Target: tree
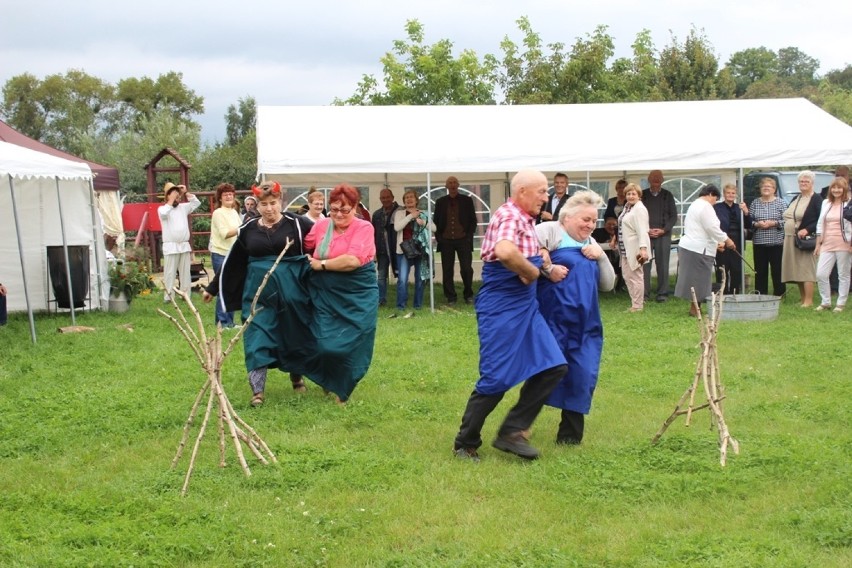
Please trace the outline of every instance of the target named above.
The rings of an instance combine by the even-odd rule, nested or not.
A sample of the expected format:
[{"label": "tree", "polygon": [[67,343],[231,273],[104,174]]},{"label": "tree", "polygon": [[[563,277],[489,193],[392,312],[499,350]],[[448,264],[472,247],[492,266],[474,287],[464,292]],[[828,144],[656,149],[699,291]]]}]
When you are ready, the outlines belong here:
[{"label": "tree", "polygon": [[718,80],[718,60],[710,43],[703,31],[693,27],[682,45],[672,33],[671,44],[664,48],[660,54],[659,62],[660,84],[661,92],[666,100],[700,100],[730,98],[734,95],[734,85],[728,80]]},{"label": "tree", "polygon": [[816,77],[816,73],[819,67],[819,61],[813,57],[809,56],[795,47],[787,47],[778,50],[778,75],[793,87],[798,88],[817,85],[818,81]]},{"label": "tree", "polygon": [[257,111],[256,101],[252,96],[247,96],[239,99],[237,105],[229,105],[225,116],[226,124],[226,141],[228,145],[233,146],[237,144],[250,133],[255,131],[256,127]]},{"label": "tree", "polygon": [[497,82],[502,87],[504,101],[509,104],[547,104],[556,102],[556,94],[559,90],[558,75],[565,61],[564,46],[561,42],[547,45],[550,55],[545,55],[540,35],[533,31],[527,17],[521,17],[517,22],[519,29],[523,34],[523,44],[526,50],[521,54],[517,45],[506,36],[500,46],[503,52],[502,69],[496,73]]},{"label": "tree", "polygon": [[824,78],[831,83],[831,84],[844,89],[852,91],[852,65],[848,65],[843,69],[836,69],[828,72]]},{"label": "tree", "polygon": [[750,48],[733,53],[727,64],[727,68],[731,74],[736,84],[736,97],[742,97],[750,85],[778,73],[778,58],[774,51],[761,46],[757,48]]},{"label": "tree", "polygon": [[114,88],[107,83],[80,70],[71,69],[65,75],[57,74],[47,76],[41,81],[29,74],[12,77],[3,88],[3,104],[0,110],[10,125],[27,135],[52,146],[76,154],[80,153],[79,138],[82,133],[99,130],[105,126],[110,110],[115,107]]},{"label": "tree", "polygon": [[396,40],[392,51],[385,54],[382,58],[384,76],[381,85],[373,75],[365,75],[359,83],[356,92],[346,100],[335,99],[335,104],[366,105],[392,105],[401,104],[424,105],[455,104],[488,104],[494,102],[493,89],[493,69],[491,60],[480,62],[476,53],[470,50],[463,50],[456,59],[453,55],[453,43],[445,39],[431,45],[425,45],[423,26],[416,20],[409,20],[406,25],[408,40]]},{"label": "tree", "polygon": [[192,121],[192,116],[204,112],[203,98],[197,95],[183,83],[183,73],[171,71],[159,76],[155,81],[148,77],[121,79],[116,86],[116,97],[120,107],[114,125],[139,131],[140,127],[161,111],[169,113],[178,121],[189,125]]},{"label": "tree", "polygon": [[611,83],[611,89],[614,94],[614,100],[626,102],[635,101],[658,101],[663,99],[658,84],[658,61],[650,30],[645,29],[638,33],[632,45],[633,58],[620,58],[614,61],[611,67],[612,78]]}]

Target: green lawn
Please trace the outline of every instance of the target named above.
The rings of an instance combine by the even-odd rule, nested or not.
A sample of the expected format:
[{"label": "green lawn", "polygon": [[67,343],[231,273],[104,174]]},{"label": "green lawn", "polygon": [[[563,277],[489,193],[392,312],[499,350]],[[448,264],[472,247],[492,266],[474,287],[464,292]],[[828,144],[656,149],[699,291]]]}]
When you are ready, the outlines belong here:
[{"label": "green lawn", "polygon": [[[97,328],[92,333],[58,334],[56,328],[69,324],[68,316],[37,316],[38,344],[30,344],[26,317],[13,316],[0,337],[0,566],[779,566],[852,566],[852,438],[850,428],[852,312],[833,314],[799,309],[795,297],[787,298],[776,322],[723,322],[718,340],[728,425],[742,448],[721,468],[716,433],[709,430],[709,413],[700,410],[688,429],[679,418],[655,447],[648,443],[693,378],[700,336],[684,302],[651,303],[642,314],[627,314],[628,296],[606,294],[601,299],[606,338],[601,377],[582,447],[557,447],[554,442],[559,411],[546,408],[533,428],[532,443],[542,450],[542,459],[528,464],[485,445],[480,465],[455,461],[450,451],[464,405],[477,377],[478,347],[473,308],[464,306],[434,314],[424,310],[411,319],[387,319],[392,309],[381,309],[373,365],[346,408],[340,408],[314,384],[305,395],[294,394],[285,375],[272,373],[265,406],[251,409],[240,349],[225,363],[225,386],[238,412],[265,437],[280,463],[265,467],[248,456],[253,475],[245,478],[230,447],[228,468],[219,469],[215,426],[208,433],[186,498],[179,495],[187,459],[174,472],[169,467],[193,400],[205,378],[184,341],[156,309],[162,306],[159,294],[135,300],[128,314],[93,313],[78,316],[78,324]],[[517,393],[510,393],[486,425],[484,436],[489,442]],[[212,306],[203,305],[204,318],[212,322]]]}]

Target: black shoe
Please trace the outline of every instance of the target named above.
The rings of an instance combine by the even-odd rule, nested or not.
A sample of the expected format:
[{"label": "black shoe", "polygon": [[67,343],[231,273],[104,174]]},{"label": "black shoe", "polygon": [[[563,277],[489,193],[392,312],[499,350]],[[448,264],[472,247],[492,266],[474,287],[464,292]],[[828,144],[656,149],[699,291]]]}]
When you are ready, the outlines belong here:
[{"label": "black shoe", "polygon": [[578,445],[582,442],[574,438],[566,437],[562,437],[564,438],[557,438],[556,442],[558,446],[559,445]]},{"label": "black shoe", "polygon": [[492,444],[492,446],[498,449],[515,455],[524,459],[533,460],[539,458],[539,451],[530,445],[525,438],[522,430],[514,433],[496,438]]},{"label": "black shoe", "polygon": [[661,303],[662,303],[666,302],[668,298],[667,297],[666,295],[658,295],[656,298],[656,302]]},{"label": "black shoe", "polygon": [[462,460],[468,460],[474,463],[479,463],[480,459],[477,452],[476,448],[458,448],[453,450],[455,458]]},{"label": "black shoe", "polygon": [[473,298],[465,298],[464,300],[465,304],[467,304],[469,305],[473,303]]}]

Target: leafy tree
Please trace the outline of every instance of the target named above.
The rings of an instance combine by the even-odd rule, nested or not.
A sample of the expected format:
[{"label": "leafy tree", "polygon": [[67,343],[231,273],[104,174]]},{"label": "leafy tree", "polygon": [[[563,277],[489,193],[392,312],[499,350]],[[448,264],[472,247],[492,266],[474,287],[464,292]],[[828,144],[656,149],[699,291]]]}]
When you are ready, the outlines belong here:
[{"label": "leafy tree", "polygon": [[848,65],[843,69],[836,69],[828,72],[824,78],[833,85],[848,90],[852,90],[852,65]]},{"label": "leafy tree", "polygon": [[819,67],[819,61],[813,57],[809,56],[795,47],[787,47],[778,50],[778,76],[786,80],[789,84],[795,88],[801,88],[807,86],[813,86],[817,85],[818,81],[816,77],[816,73]]},{"label": "leafy tree", "polygon": [[612,88],[612,75],[607,65],[614,53],[614,39],[606,32],[607,26],[598,26],[592,34],[587,35],[585,39],[577,38],[572,48],[570,56],[565,62],[558,75],[559,80],[556,98],[559,102],[572,103],[587,103],[610,102],[617,100]]},{"label": "leafy tree", "polygon": [[774,51],[761,46],[757,48],[750,48],[733,53],[727,64],[727,68],[731,74],[736,84],[736,96],[740,97],[744,95],[749,86],[770,76],[777,74],[778,68],[778,57]]},{"label": "leafy tree", "polygon": [[239,99],[237,105],[229,105],[225,116],[226,124],[226,138],[227,144],[233,146],[237,144],[244,138],[256,129],[257,111],[256,100],[250,96]]},{"label": "leafy tree", "polygon": [[238,189],[246,189],[251,187],[255,180],[257,172],[257,161],[256,130],[251,130],[235,144],[221,144],[202,150],[193,168],[193,185],[198,189],[212,189],[221,182],[230,182]]},{"label": "leafy tree", "polygon": [[456,59],[452,54],[453,43],[445,39],[431,45],[424,45],[424,27],[416,20],[409,20],[406,25],[407,40],[396,40],[392,51],[385,54],[382,58],[384,76],[381,85],[373,75],[365,75],[359,83],[356,92],[346,100],[335,99],[335,104],[368,105],[392,105],[401,104],[424,105],[457,104],[488,104],[494,102],[492,81],[493,77],[492,60],[480,62],[476,53],[470,50],[463,50]]},{"label": "leafy tree", "polygon": [[163,112],[169,113],[178,121],[190,125],[193,115],[204,113],[203,97],[197,95],[183,83],[183,73],[171,71],[159,76],[156,81],[148,77],[121,79],[116,86],[116,98],[121,104],[114,125],[135,130],[139,132],[142,126],[152,119],[154,115]]},{"label": "leafy tree", "polygon": [[558,102],[557,93],[560,89],[558,76],[567,56],[563,53],[564,43],[554,43],[546,46],[550,53],[546,56],[540,35],[533,31],[528,18],[522,17],[516,21],[523,36],[524,53],[520,53],[518,46],[506,36],[500,46],[503,52],[502,65],[496,76],[498,84],[502,87],[504,100],[509,104],[546,104]]},{"label": "leafy tree", "polygon": [[77,142],[82,133],[97,130],[104,127],[109,113],[115,104],[113,87],[107,83],[82,71],[73,69],[64,74],[49,75],[40,81],[30,74],[14,77],[7,82],[3,90],[2,114],[6,117],[10,125],[27,135],[60,149],[77,154],[81,151]]},{"label": "leafy tree", "polygon": [[614,61],[611,67],[612,76],[611,89],[614,95],[613,100],[627,102],[663,100],[658,85],[658,65],[656,51],[652,39],[650,30],[645,29],[638,33],[632,45],[633,58],[620,58]]},{"label": "leafy tree", "polygon": [[852,126],[852,89],[844,88],[833,83],[827,80],[823,80],[820,84],[816,93],[811,100],[817,104],[826,111],[830,113],[839,119]]},{"label": "leafy tree", "polygon": [[671,44],[664,48],[660,54],[659,62],[660,90],[665,100],[700,100],[730,98],[734,95],[734,85],[728,80],[718,80],[718,60],[711,44],[702,30],[697,30],[693,27],[682,45],[673,34]]}]

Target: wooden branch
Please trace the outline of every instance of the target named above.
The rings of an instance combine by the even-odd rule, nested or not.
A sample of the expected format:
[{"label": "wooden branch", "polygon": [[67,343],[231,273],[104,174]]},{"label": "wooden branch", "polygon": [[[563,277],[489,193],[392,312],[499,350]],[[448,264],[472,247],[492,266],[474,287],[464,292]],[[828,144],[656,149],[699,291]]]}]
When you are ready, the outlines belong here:
[{"label": "wooden branch", "polygon": [[185,496],[187,491],[191,475],[194,468],[198,452],[206,429],[213,403],[214,393],[211,389],[208,399],[208,402],[202,423],[197,436],[190,459],[189,467],[188,467],[183,486],[181,490],[181,495]]},{"label": "wooden branch", "polygon": [[162,309],[157,309],[158,313],[169,319],[184,337],[203,367],[205,366],[204,358],[200,350],[192,338],[191,339],[187,329],[184,328],[177,320],[177,319],[163,311]]},{"label": "wooden branch", "polygon": [[198,407],[205,393],[209,388],[211,382],[208,378],[200,390],[191,409],[189,416],[185,422],[182,436],[178,446],[176,454],[171,465],[171,469],[175,468],[177,463],[182,455],[187,440],[189,435],[189,430],[193,422],[197,412]]}]

